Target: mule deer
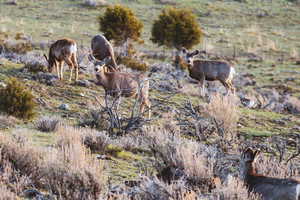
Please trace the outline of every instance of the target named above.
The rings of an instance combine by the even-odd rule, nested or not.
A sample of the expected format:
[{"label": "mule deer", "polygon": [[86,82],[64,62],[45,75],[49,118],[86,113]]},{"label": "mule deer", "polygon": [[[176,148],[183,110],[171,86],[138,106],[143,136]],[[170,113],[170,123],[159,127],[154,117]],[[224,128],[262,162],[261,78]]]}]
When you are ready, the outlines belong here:
[{"label": "mule deer", "polygon": [[46,59],[48,63],[48,70],[51,74],[55,65],[57,73],[59,79],[62,80],[63,78],[63,67],[65,61],[67,63],[69,67],[71,72],[70,73],[69,81],[73,80],[72,79],[72,75],[74,67],[75,69],[75,81],[79,80],[78,79],[78,66],[76,54],[77,52],[77,46],[75,41],[71,39],[66,38],[64,39],[58,40],[50,46],[49,55],[49,59],[44,53],[44,56]]},{"label": "mule deer", "polygon": [[300,182],[296,180],[292,179],[284,179],[269,177],[257,174],[254,165],[256,159],[259,152],[253,150],[249,148],[242,153],[241,158],[241,172],[242,178],[250,191],[260,194],[264,200],[300,200]]},{"label": "mule deer", "polygon": [[97,84],[102,86],[105,90],[105,94],[118,98],[120,104],[120,97],[134,97],[139,99],[140,105],[140,113],[143,113],[145,106],[148,108],[148,118],[151,118],[151,109],[150,111],[151,104],[149,100],[149,80],[142,74],[133,74],[116,71],[105,71],[104,69],[107,59],[103,61],[98,61],[91,55],[89,55],[89,60],[94,63],[97,81]]},{"label": "mule deer", "polygon": [[118,67],[115,60],[115,57],[113,48],[110,42],[102,35],[97,35],[93,37],[91,41],[91,47],[93,56],[100,61],[110,57],[111,59],[111,63],[110,61],[109,66],[114,67],[112,68],[117,69]]},{"label": "mule deer", "polygon": [[195,56],[201,52],[198,50],[196,50],[192,52],[188,52],[184,47],[182,50],[184,57],[185,62],[188,64],[188,68],[190,77],[199,81],[202,89],[202,94],[203,96],[205,92],[204,84],[205,86],[205,80],[209,81],[213,81],[217,80],[221,82],[224,86],[226,88],[227,92],[227,94],[230,89],[233,94],[235,91],[232,82],[235,72],[234,68],[224,61],[201,60],[194,60],[194,56]]}]

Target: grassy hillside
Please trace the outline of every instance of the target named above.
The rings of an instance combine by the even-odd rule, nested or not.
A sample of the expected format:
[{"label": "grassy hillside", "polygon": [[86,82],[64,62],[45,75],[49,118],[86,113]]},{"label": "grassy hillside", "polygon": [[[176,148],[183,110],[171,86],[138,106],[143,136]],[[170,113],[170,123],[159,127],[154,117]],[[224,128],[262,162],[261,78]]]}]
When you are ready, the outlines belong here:
[{"label": "grassy hillside", "polygon": [[[239,153],[247,146],[257,147],[266,154],[259,160],[266,165],[257,166],[261,172],[270,176],[287,177],[291,175],[299,176],[300,163],[298,157],[300,142],[300,7],[299,3],[285,0],[222,1],[196,0],[170,0],[168,5],[154,0],[110,0],[108,4],[122,4],[132,9],[145,25],[142,35],[143,44],[135,44],[135,48],[141,53],[164,54],[163,60],[152,57],[143,59],[150,65],[150,69],[158,69],[151,77],[150,100],[153,106],[151,121],[138,117],[130,118],[134,100],[123,98],[118,114],[121,121],[121,130],[131,125],[131,130],[123,133],[117,125],[109,128],[116,113],[109,114],[106,108],[101,107],[105,101],[104,90],[93,83],[95,77],[91,70],[93,66],[86,60],[91,38],[99,33],[98,16],[104,13],[106,6],[86,6],[84,0],[19,0],[15,6],[6,0],[0,0],[0,44],[5,35],[14,43],[16,35],[20,35],[34,44],[34,49],[26,55],[2,53],[0,47],[0,89],[4,88],[8,78],[15,77],[20,81],[34,94],[37,105],[35,118],[29,121],[7,117],[3,112],[0,117],[0,183],[6,187],[0,187],[8,195],[14,194],[23,199],[25,189],[37,188],[45,195],[55,196],[59,199],[67,199],[67,192],[59,191],[60,187],[70,192],[72,187],[66,183],[81,182],[75,187],[83,188],[81,195],[91,194],[88,188],[93,187],[95,196],[89,196],[84,199],[93,199],[101,193],[103,195],[121,188],[129,193],[118,199],[130,198],[129,191],[138,193],[135,199],[147,199],[142,192],[156,184],[170,193],[173,199],[181,199],[174,197],[176,189],[183,187],[177,182],[170,186],[168,181],[150,179],[151,175],[168,174],[163,170],[173,167],[182,171],[188,179],[184,188],[190,188],[191,181],[201,181],[194,184],[195,196],[199,188],[199,199],[215,199],[217,195],[234,197],[235,192],[226,183],[228,176],[237,176],[239,169]],[[212,91],[216,89],[218,93],[225,93],[221,83],[209,83],[209,97],[201,98],[199,86],[189,79],[186,72],[175,69],[171,54],[173,50],[155,46],[150,40],[152,24],[163,8],[171,6],[190,8],[197,17],[204,32],[203,42],[194,48],[204,49],[211,55],[211,59],[234,57],[234,66],[238,73],[234,82],[237,92],[236,96],[219,96]],[[80,72],[80,79],[86,81],[82,85],[61,81],[47,82],[41,77],[44,73],[31,72],[25,68],[30,61],[45,64],[43,54],[48,52],[48,44],[62,37],[74,38],[80,45],[81,66],[90,70]],[[220,177],[221,185],[213,183],[214,189],[207,189],[212,177]],[[59,172],[68,173],[69,181],[65,181],[59,179]],[[21,156],[24,152],[32,162],[36,164],[36,168],[28,164],[26,159]],[[21,171],[17,178],[22,178],[23,182],[13,179],[13,171]],[[68,109],[60,109],[61,104],[68,104]],[[245,195],[244,189],[239,188],[239,195]],[[44,131],[45,126],[52,127],[48,133]],[[70,195],[71,199],[83,199],[78,196]],[[23,161],[19,163],[10,162],[15,159]],[[280,170],[270,169],[274,164]],[[36,175],[48,172],[41,178]],[[51,187],[44,183],[51,180]],[[123,66],[125,71],[135,72]],[[163,192],[154,189],[158,193],[162,197]],[[70,73],[66,69],[65,78]],[[100,156],[101,161],[94,159]],[[288,160],[294,154],[295,158]]]}]

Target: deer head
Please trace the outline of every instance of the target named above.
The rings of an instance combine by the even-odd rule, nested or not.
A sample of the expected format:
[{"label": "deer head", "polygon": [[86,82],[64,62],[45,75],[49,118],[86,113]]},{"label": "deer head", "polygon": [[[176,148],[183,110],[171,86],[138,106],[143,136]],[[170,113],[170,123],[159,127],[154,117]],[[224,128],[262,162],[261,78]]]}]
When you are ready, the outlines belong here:
[{"label": "deer head", "polygon": [[46,55],[45,53],[44,56],[47,62],[48,66],[48,72],[51,73],[52,73],[54,68],[55,62],[54,58],[49,57],[49,59]]},{"label": "deer head", "polygon": [[91,54],[88,56],[89,61],[93,63],[95,67],[94,70],[95,68],[95,72],[100,72],[103,67],[106,66],[107,61],[108,63],[109,58],[106,58],[102,61],[95,60],[97,59]]},{"label": "deer head", "polygon": [[206,54],[206,51],[204,51],[194,50],[193,52],[189,52],[187,49],[183,48],[182,47],[182,51],[181,51],[184,56],[183,56],[186,63],[190,65],[193,64],[194,55],[195,56],[199,54]]},{"label": "deer head", "polygon": [[241,170],[241,174],[243,178],[250,174],[255,174],[256,172],[253,165],[257,159],[260,152],[258,150],[254,151],[250,148],[248,148],[242,153],[240,162]]}]

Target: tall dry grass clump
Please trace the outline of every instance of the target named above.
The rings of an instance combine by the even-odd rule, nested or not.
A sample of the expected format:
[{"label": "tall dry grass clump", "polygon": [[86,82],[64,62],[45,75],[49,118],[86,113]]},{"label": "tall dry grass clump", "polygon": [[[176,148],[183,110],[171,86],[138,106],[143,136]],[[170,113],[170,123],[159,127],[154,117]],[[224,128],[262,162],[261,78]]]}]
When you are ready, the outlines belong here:
[{"label": "tall dry grass clump", "polygon": [[227,151],[236,149],[237,139],[236,131],[237,123],[239,119],[238,105],[238,101],[234,95],[229,95],[223,96],[219,94],[212,95],[209,103],[205,107],[207,114],[212,118],[212,122],[215,126],[216,131],[217,135],[216,139],[216,143],[223,151],[227,152]]},{"label": "tall dry grass clump", "polygon": [[[5,185],[8,187],[5,189],[19,196],[23,191],[25,189],[34,185],[40,185],[40,170],[39,166],[42,161],[42,155],[36,148],[32,147],[26,143],[19,143],[11,137],[5,134],[0,133],[0,185]],[[10,194],[9,192],[4,194]]]},{"label": "tall dry grass clump", "polygon": [[0,184],[0,200],[16,200],[18,199],[17,195],[16,195],[10,191],[7,187],[0,182],[1,186]]},{"label": "tall dry grass clump", "polygon": [[63,197],[63,199],[98,199],[103,188],[104,177],[103,174],[103,166],[90,152],[84,145],[80,133],[80,129],[69,127],[60,127],[57,132],[57,139],[56,144],[57,148],[49,152],[44,164],[43,174],[46,174],[48,181],[48,189],[58,196]]},{"label": "tall dry grass clump", "polygon": [[206,109],[210,116],[223,123],[223,128],[224,126],[225,131],[234,131],[236,128],[237,123],[239,119],[239,115],[237,103],[238,102],[235,96],[234,95],[230,95],[224,96],[220,94],[216,94],[212,95],[209,103],[207,104]]},{"label": "tall dry grass clump", "polygon": [[229,180],[227,184],[216,190],[216,199],[229,200],[242,200],[240,199],[247,200],[261,200],[260,196],[251,192],[249,193],[247,188],[246,188],[244,184],[241,180],[234,178],[233,178]]},{"label": "tall dry grass clump", "polygon": [[188,185],[199,190],[204,191],[209,191],[215,187],[213,181],[213,167],[215,163],[214,156],[215,158],[214,152],[210,151],[208,147],[199,143],[186,139],[181,138],[179,135],[174,134],[170,134],[163,129],[148,128],[146,137],[145,138],[147,141],[152,152],[153,152],[156,159],[156,167],[159,172],[158,176],[166,182],[171,182],[179,179],[185,177]]},{"label": "tall dry grass clump", "polygon": [[50,192],[59,199],[98,199],[103,188],[104,177],[102,164],[96,159],[84,145],[79,131],[74,128],[69,127],[65,127],[58,130],[57,137],[56,148],[39,149],[26,142],[18,143],[15,139],[10,136],[0,133],[0,182],[8,186],[10,191],[19,195],[24,189],[33,188]]}]

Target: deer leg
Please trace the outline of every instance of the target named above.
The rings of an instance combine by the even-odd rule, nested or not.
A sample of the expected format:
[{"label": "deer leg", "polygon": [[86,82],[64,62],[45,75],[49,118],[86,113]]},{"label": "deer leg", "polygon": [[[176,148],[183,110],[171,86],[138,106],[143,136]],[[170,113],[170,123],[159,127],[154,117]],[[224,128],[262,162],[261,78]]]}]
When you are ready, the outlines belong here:
[{"label": "deer leg", "polygon": [[204,97],[205,97],[205,78],[203,75],[200,79],[199,83],[200,83],[201,92],[201,96]]},{"label": "deer leg", "polygon": [[73,69],[74,67],[72,61],[71,62],[70,58],[66,58],[65,61],[68,65],[70,69],[70,73],[69,82],[71,82],[72,78]]},{"label": "deer leg", "polygon": [[59,64],[59,68],[61,79],[62,81],[63,77],[63,71],[64,61],[61,61]]},{"label": "deer leg", "polygon": [[235,94],[235,89],[230,79],[229,81],[228,79],[227,83],[229,84],[231,92],[233,93],[231,94]]},{"label": "deer leg", "polygon": [[120,96],[116,97],[118,98],[117,101],[116,107],[116,111],[118,111],[120,103],[121,103],[122,97]]},{"label": "deer leg", "polygon": [[230,86],[229,85],[226,81],[220,81],[226,89],[226,95],[228,95]]},{"label": "deer leg", "polygon": [[146,101],[142,101],[140,107],[140,112],[141,114],[144,113],[145,107],[146,106],[148,110],[148,119],[151,119],[151,103],[150,102],[145,100]]},{"label": "deer leg", "polygon": [[61,80],[60,72],[59,68],[60,62],[57,63],[55,60],[55,62],[56,72],[59,80],[60,79]]},{"label": "deer leg", "polygon": [[76,55],[74,53],[71,58],[73,65],[75,68],[75,80],[77,83],[78,79],[79,67],[77,61]]}]

